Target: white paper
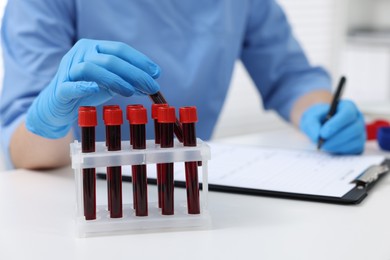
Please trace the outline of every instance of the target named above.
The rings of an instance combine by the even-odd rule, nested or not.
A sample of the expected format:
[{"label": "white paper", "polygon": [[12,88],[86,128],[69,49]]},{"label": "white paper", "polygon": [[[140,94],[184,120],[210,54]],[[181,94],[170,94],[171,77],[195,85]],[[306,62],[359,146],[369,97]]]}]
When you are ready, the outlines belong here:
[{"label": "white paper", "polygon": [[379,164],[384,160],[384,156],[364,156],[360,155],[352,156],[334,156],[318,151],[288,150],[245,146],[213,144],[211,146],[212,158],[209,164],[209,183],[230,186],[284,192],[338,197],[342,197],[356,185],[350,183],[370,166],[375,164]]},{"label": "white paper", "polygon": [[[272,148],[266,148],[251,146],[229,145],[210,143],[211,151],[211,159],[209,162],[209,183],[218,185],[294,193],[337,197],[341,197],[351,190],[355,186],[352,182],[371,165],[380,164],[385,158],[384,156],[374,155],[362,155],[334,156],[323,152],[303,150],[288,150]],[[174,169],[175,173],[175,180],[184,181],[185,179],[184,163],[175,163]],[[156,178],[156,165],[148,165],[148,178]],[[131,175],[129,166],[123,168],[123,175]],[[201,182],[201,175],[199,179]]]}]

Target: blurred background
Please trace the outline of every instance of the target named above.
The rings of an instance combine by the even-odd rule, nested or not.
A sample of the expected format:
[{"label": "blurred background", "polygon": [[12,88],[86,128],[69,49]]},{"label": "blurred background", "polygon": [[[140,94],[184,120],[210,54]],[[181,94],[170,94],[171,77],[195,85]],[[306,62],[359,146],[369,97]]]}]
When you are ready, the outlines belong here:
[{"label": "blurred background", "polygon": [[[294,29],[295,34],[301,43],[313,65],[321,65],[329,71],[335,81],[342,75],[346,75],[348,79],[345,97],[356,101],[368,118],[379,117],[390,117],[390,79],[389,75],[390,69],[390,0],[279,0],[279,3],[283,6]],[[276,115],[272,112],[267,112],[263,110],[259,95],[256,90],[241,63],[237,62],[228,96],[213,136],[214,139],[260,131],[276,129],[285,123],[280,120],[275,120]],[[7,0],[0,0],[0,15],[2,16]],[[3,67],[0,63],[0,78],[3,74]]]},{"label": "blurred background", "polygon": [[[334,83],[342,75],[346,75],[348,79],[347,87],[343,97],[355,100],[365,114],[368,120],[380,117],[390,118],[390,0],[279,0],[278,2],[283,6],[293,27],[294,32],[307,54],[312,64],[324,66],[331,73]],[[232,81],[232,86],[217,128],[214,133],[214,139],[232,135],[254,132],[267,128],[271,130],[279,127],[282,122],[273,120],[276,115],[271,112],[263,112],[260,99],[251,81],[242,65],[238,61]]]}]

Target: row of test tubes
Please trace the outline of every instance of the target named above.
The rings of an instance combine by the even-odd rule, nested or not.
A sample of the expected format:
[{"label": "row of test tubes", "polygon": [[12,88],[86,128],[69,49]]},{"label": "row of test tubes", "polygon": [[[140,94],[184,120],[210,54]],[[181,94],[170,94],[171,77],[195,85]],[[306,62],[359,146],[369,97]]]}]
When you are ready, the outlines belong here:
[{"label": "row of test tubes", "polygon": [[[152,104],[151,115],[154,121],[155,141],[156,146],[163,148],[174,148],[174,133],[184,146],[197,146],[195,126],[197,119],[196,107],[183,107],[179,109],[180,121],[176,117],[175,108],[166,104]],[[174,162],[156,164],[157,175],[158,203],[162,215],[174,215]],[[146,134],[147,112],[146,108],[139,104],[126,106],[126,115],[130,128],[130,149],[146,149]],[[107,209],[111,218],[123,218],[122,189],[122,166],[109,166],[107,170],[107,188],[108,200]],[[106,146],[108,151],[121,151],[121,126],[123,122],[123,114],[121,108],[117,105],[103,106],[103,119],[106,129]],[[135,215],[141,217],[148,216],[147,168],[145,164],[132,165],[133,204]],[[79,108],[79,118],[78,122],[81,129],[81,145],[82,153],[95,153],[95,128],[97,124],[97,115],[95,107],[85,106]],[[198,175],[198,162],[185,162],[185,167],[188,214],[200,214],[199,186]],[[84,215],[86,220],[96,220],[96,168],[85,168],[83,172],[83,193]]]}]

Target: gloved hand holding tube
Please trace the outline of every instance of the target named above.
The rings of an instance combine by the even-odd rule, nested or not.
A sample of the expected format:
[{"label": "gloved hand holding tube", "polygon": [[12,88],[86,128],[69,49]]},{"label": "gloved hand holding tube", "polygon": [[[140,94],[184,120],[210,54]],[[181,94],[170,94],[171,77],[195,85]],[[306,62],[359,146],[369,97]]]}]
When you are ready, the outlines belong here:
[{"label": "gloved hand holding tube", "polygon": [[156,64],[143,54],[123,43],[117,42],[82,39],[78,41],[62,59],[56,74],[48,86],[36,98],[27,112],[26,125],[28,130],[42,137],[53,139],[64,137],[69,131],[73,123],[77,118],[78,106],[97,106],[107,101],[117,94],[125,96],[155,94],[160,88],[155,79],[159,77],[160,69]]},{"label": "gloved hand holding tube", "polygon": [[356,105],[352,101],[346,100],[341,100],[338,104],[335,115],[323,124],[326,116],[329,110],[330,104],[317,104],[310,107],[304,112],[300,121],[300,129],[310,138],[312,142],[317,143],[320,137],[324,140],[324,142],[321,149],[332,154],[359,154],[363,152],[366,139],[365,125],[362,113],[358,109]]}]

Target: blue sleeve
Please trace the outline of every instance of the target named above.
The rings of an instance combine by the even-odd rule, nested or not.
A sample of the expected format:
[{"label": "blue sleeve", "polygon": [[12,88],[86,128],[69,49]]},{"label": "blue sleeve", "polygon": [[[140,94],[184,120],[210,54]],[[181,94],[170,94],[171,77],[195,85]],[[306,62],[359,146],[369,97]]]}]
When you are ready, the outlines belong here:
[{"label": "blue sleeve", "polygon": [[274,0],[257,0],[252,2],[246,29],[241,56],[242,61],[261,94],[265,109],[274,109],[286,120],[290,120],[290,113],[295,101],[304,94],[314,90],[321,89],[330,90],[331,84],[330,79],[326,71],[319,67],[312,67],[309,63],[301,47],[293,35],[292,30],[282,9]]},{"label": "blue sleeve", "polygon": [[9,0],[6,7],[3,19],[1,31],[1,36],[3,52],[4,68],[4,74],[3,89],[0,98],[0,120],[1,142],[8,168],[13,167],[9,155],[9,147],[10,139],[14,131],[24,118],[26,112],[34,99],[40,92],[51,80],[56,72],[62,56],[73,46],[75,35],[74,22],[74,5],[72,0]]}]

